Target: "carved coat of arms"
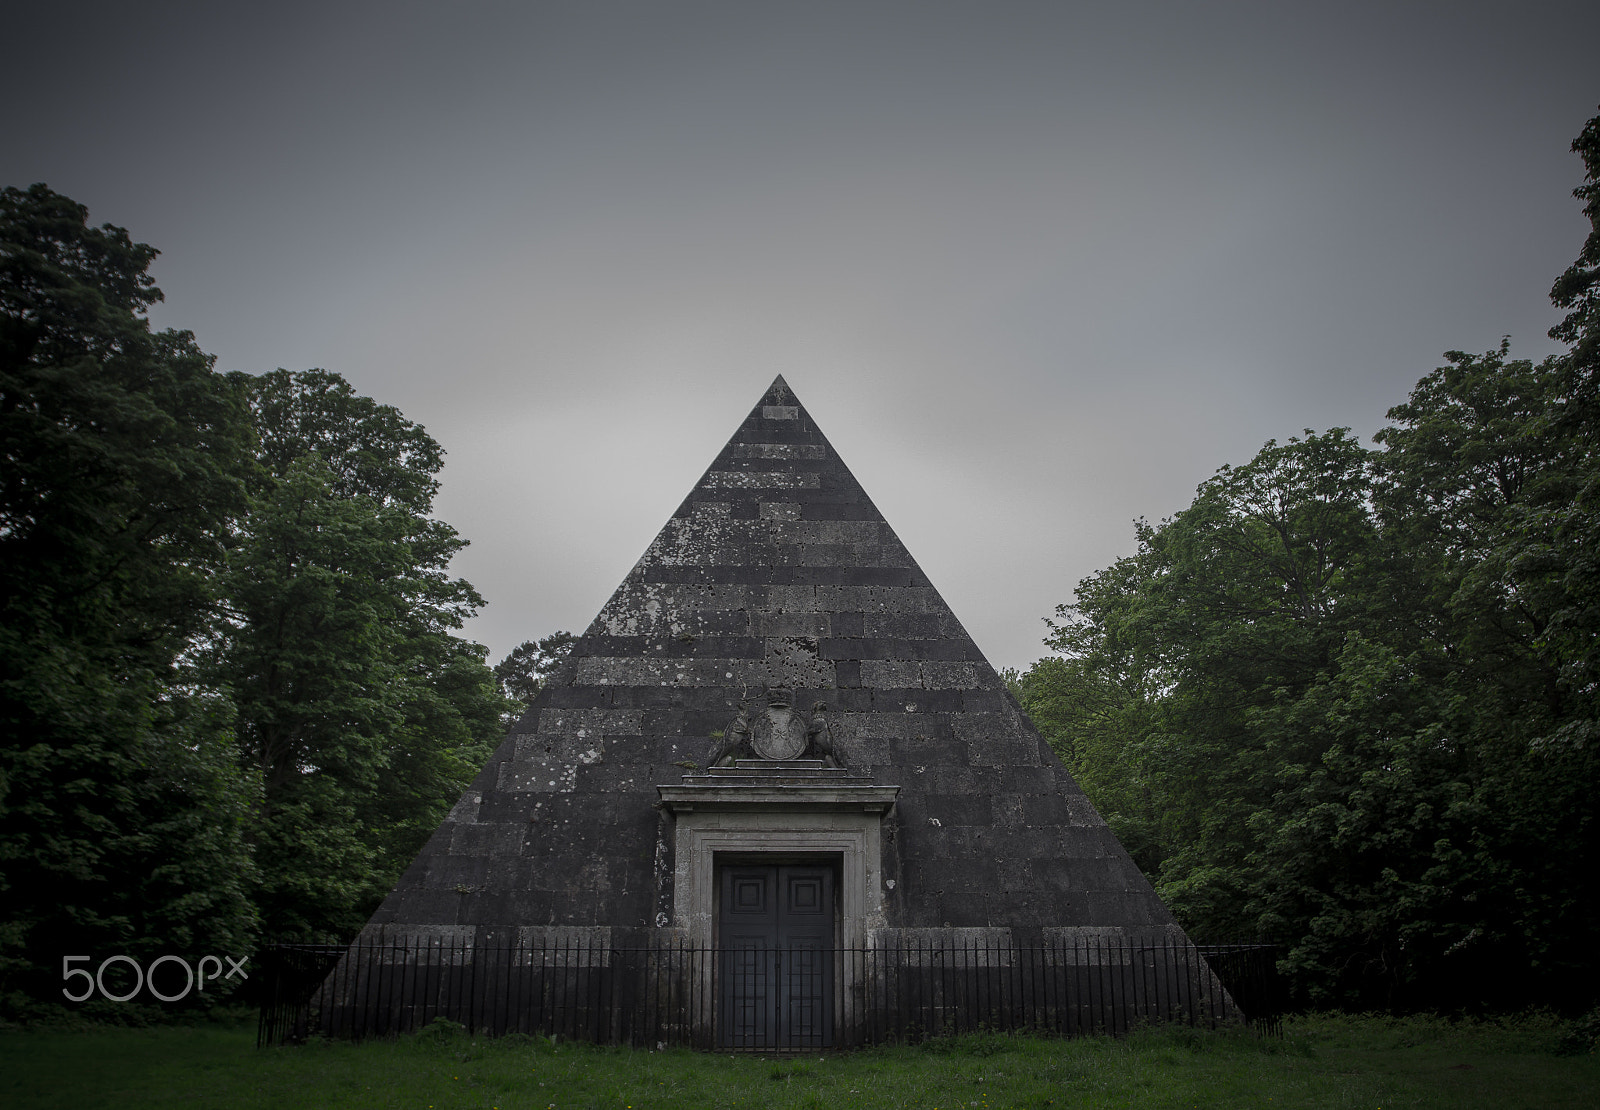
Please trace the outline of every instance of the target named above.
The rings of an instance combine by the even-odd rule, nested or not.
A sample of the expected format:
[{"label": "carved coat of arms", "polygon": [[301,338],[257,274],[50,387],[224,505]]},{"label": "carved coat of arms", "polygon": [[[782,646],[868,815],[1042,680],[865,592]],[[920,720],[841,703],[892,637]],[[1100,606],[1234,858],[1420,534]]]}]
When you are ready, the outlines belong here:
[{"label": "carved coat of arms", "polygon": [[715,744],[710,755],[711,766],[747,750],[765,760],[790,760],[808,756],[823,759],[835,766],[839,766],[838,751],[826,713],[826,704],[817,701],[808,715],[795,708],[793,693],[785,688],[769,688],[763,704],[747,705]]}]

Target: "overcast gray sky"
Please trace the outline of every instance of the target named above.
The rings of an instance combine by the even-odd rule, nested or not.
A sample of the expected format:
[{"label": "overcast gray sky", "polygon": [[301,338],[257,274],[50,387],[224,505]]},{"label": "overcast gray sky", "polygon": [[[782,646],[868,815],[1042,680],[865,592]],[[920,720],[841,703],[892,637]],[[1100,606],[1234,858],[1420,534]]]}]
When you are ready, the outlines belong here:
[{"label": "overcast gray sky", "polygon": [[473,543],[456,565],[490,603],[467,631],[499,657],[524,638],[585,627],[769,382],[781,372],[996,666],[1024,666],[1042,653],[1042,621],[1081,578],[1132,550],[1132,518],[1170,516],[1219,465],[1247,461],[1266,440],[1343,424],[1368,437],[1446,349],[1488,350],[1510,333],[1515,356],[1550,354],[1548,286],[1576,255],[1587,226],[1571,193],[1583,171],[1569,144],[1600,101],[1600,3],[823,3],[27,3],[6,2],[0,185],[45,182],[163,251],[153,270],[167,297],[153,322],[191,329],[223,370],[326,367],[425,426],[449,451],[437,512]]}]

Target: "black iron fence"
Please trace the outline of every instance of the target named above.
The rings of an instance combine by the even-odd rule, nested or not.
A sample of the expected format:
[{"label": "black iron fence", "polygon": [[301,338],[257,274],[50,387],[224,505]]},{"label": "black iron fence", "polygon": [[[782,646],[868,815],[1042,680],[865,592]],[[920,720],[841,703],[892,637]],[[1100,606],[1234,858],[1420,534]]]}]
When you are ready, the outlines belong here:
[{"label": "black iron fence", "polygon": [[1212,1026],[1249,1022],[1266,1031],[1277,1030],[1281,1001],[1273,948],[1265,945],[1166,945],[1088,939],[1035,947],[984,944],[896,943],[865,949],[721,949],[666,942],[642,948],[576,942],[534,946],[487,946],[465,942],[268,946],[257,959],[262,1003],[258,1044],[294,1043],[312,1037],[361,1039],[416,1031],[441,1017],[491,1036],[518,1033],[605,1043],[721,1049],[822,1049],[979,1031],[1025,1031],[1051,1035],[1120,1034],[1141,1025],[1168,1022]]}]

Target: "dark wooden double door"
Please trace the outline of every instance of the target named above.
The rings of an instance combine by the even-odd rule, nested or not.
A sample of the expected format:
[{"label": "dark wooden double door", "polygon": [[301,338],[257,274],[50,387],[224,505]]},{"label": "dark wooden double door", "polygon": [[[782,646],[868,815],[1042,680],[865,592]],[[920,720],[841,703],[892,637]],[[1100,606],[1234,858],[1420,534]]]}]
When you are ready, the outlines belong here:
[{"label": "dark wooden double door", "polygon": [[725,865],[719,869],[719,1044],[736,1048],[826,1047],[832,1045],[836,961],[834,947],[835,872],[825,865]]}]

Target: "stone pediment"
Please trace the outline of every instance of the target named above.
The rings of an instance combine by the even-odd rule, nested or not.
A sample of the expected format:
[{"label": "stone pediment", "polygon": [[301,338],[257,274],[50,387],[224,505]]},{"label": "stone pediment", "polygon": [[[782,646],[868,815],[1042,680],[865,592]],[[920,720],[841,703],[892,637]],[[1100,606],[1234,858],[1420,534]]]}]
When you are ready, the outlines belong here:
[{"label": "stone pediment", "polygon": [[901,787],[875,785],[869,776],[825,765],[824,759],[769,760],[765,759],[740,759],[731,766],[715,767],[706,772],[685,774],[679,784],[657,786],[662,807],[672,814],[711,810],[734,811],[806,809],[887,814],[892,808]]}]

